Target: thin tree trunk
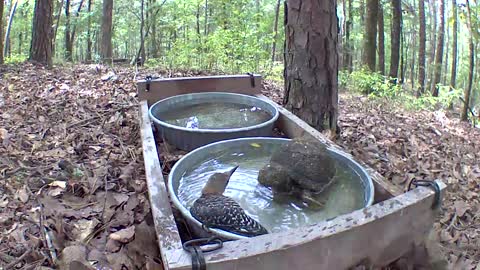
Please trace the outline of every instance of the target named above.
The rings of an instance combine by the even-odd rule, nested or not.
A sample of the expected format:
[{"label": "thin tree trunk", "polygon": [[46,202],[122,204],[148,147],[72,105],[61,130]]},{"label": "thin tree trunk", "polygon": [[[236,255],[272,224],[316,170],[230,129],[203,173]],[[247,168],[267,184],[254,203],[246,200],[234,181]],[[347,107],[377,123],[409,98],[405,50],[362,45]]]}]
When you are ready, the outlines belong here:
[{"label": "thin tree trunk", "polygon": [[72,61],[72,46],[73,46],[70,39],[71,38],[70,31],[70,0],[66,0],[65,3],[65,51],[65,57],[66,61]]},{"label": "thin tree trunk", "polygon": [[51,66],[52,64],[52,40],[53,36],[52,27],[53,0],[36,0],[35,4],[32,31],[32,38],[30,51],[30,55],[29,59],[46,65]]},{"label": "thin tree trunk", "polygon": [[375,71],[376,59],[376,45],[377,25],[377,21],[379,1],[377,0],[367,0],[367,10],[365,26],[365,37],[364,50],[365,52],[364,63],[371,71]]},{"label": "thin tree trunk", "polygon": [[288,0],[285,3],[285,47],[285,94],[284,103],[288,109],[297,115],[313,127],[319,130],[330,129],[336,132],[338,115],[338,86],[337,82],[338,64],[338,54],[337,49],[338,29],[335,0],[322,1]]},{"label": "thin tree trunk", "polygon": [[92,59],[92,46],[91,27],[91,16],[92,4],[92,0],[88,0],[87,9],[88,14],[87,25],[87,46],[86,59],[87,61],[91,61]]},{"label": "thin tree trunk", "polygon": [[392,0],[392,16],[391,39],[391,47],[390,68],[389,77],[397,79],[398,75],[400,52],[401,31],[402,11],[401,4],[401,0]]},{"label": "thin tree trunk", "polygon": [[[11,9],[9,18],[6,32],[4,41],[3,52],[4,56],[6,56],[10,50],[9,46],[10,44],[10,33],[12,25],[18,2],[16,0]],[[4,1],[2,0],[0,0],[0,1]]]},{"label": "thin tree trunk", "polygon": [[439,8],[440,10],[440,21],[438,35],[437,45],[436,49],[435,64],[434,69],[435,67],[434,79],[432,83],[431,89],[433,96],[437,97],[439,94],[439,87],[436,85],[440,83],[442,66],[443,58],[444,34],[445,29],[444,25],[445,25],[444,21],[445,9],[444,0],[439,0],[438,2],[440,6]]},{"label": "thin tree trunk", "polygon": [[348,29],[347,27],[348,32],[346,34],[349,45],[348,52],[349,50],[348,69],[350,74],[353,70],[353,59],[354,53],[353,55],[354,49],[354,44],[352,40],[350,38],[350,34],[353,28],[354,15],[352,2],[354,1],[352,0],[348,0],[348,10],[349,18]]},{"label": "thin tree trunk", "polygon": [[419,88],[418,86],[417,96],[422,96],[425,91],[425,78],[426,72],[425,68],[426,58],[426,26],[425,13],[424,0],[418,0],[419,6],[419,22],[420,26],[419,35],[420,35],[418,63],[418,80]]},{"label": "thin tree trunk", "polygon": [[112,48],[112,26],[113,0],[103,0],[103,12],[101,28],[102,29],[101,44],[101,56],[103,61],[111,62],[113,57]]},{"label": "thin tree trunk", "polygon": [[408,54],[408,45],[406,49],[405,46],[405,35],[402,30],[401,34],[401,38],[400,43],[401,44],[400,49],[401,54],[400,61],[400,84],[402,84],[404,83],[405,73],[405,66],[404,64],[406,56],[404,55]]},{"label": "thin tree trunk", "polygon": [[445,47],[444,56],[445,54],[445,60],[443,61],[444,65],[444,68],[442,74],[442,83],[443,85],[447,85],[448,68],[449,56],[449,45],[451,41],[448,27],[448,22],[447,24],[447,28],[445,31],[446,37],[444,41]]},{"label": "thin tree trunk", "polygon": [[410,77],[411,89],[414,89],[415,87],[415,68],[416,50],[417,34],[415,29],[413,33],[412,42],[412,51],[411,56],[412,54],[410,65]]},{"label": "thin tree trunk", "polygon": [[3,64],[4,62],[3,44],[3,19],[4,5],[4,1],[2,0],[0,0],[0,64]]},{"label": "thin tree trunk", "polygon": [[473,36],[471,13],[470,7],[469,0],[466,1],[467,13],[467,26],[470,34],[469,39],[469,68],[468,83],[468,87],[464,95],[464,102],[461,117],[462,121],[468,121],[468,113],[473,83],[475,55]]},{"label": "thin tree trunk", "polygon": [[205,0],[205,13],[204,18],[205,16],[204,29],[204,34],[206,38],[208,35],[208,8],[209,8],[208,4],[208,0]]},{"label": "thin tree trunk", "polygon": [[456,80],[457,70],[456,72],[457,66],[457,56],[458,52],[457,43],[458,23],[457,12],[457,7],[456,0],[452,0],[453,24],[453,34],[452,55],[452,65],[451,72],[450,85],[452,89],[451,90],[455,89],[456,87]]},{"label": "thin tree trunk", "polygon": [[430,20],[430,24],[431,28],[430,31],[430,49],[428,62],[429,70],[428,68],[429,73],[428,84],[426,87],[429,91],[433,82],[434,71],[435,69],[430,67],[434,67],[435,53],[437,41],[436,28],[437,23],[436,8],[436,1],[438,0],[431,0],[429,2]]},{"label": "thin tree trunk", "polygon": [[380,2],[379,4],[378,21],[378,68],[377,70],[381,73],[379,74],[385,75],[385,57],[384,36],[384,21],[383,10],[383,6]]},{"label": "thin tree trunk", "polygon": [[280,6],[281,0],[278,0],[277,3],[275,11],[274,31],[274,34],[272,44],[272,48],[271,61],[273,62],[275,61],[276,47],[278,31],[278,22],[279,18]]},{"label": "thin tree trunk", "polygon": [[52,53],[52,55],[55,55],[56,47],[56,39],[58,27],[60,23],[61,14],[63,6],[64,0],[61,0],[61,2],[56,4],[58,4],[58,9],[57,14],[55,18],[56,21],[53,36]]}]

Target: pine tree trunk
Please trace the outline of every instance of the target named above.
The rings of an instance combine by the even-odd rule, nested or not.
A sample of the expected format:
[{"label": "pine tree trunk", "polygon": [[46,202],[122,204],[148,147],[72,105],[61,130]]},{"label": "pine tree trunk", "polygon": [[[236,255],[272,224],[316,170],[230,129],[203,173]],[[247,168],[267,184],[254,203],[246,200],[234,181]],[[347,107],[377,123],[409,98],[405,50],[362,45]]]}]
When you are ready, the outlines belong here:
[{"label": "pine tree trunk", "polygon": [[52,27],[53,19],[52,21],[53,5],[53,0],[36,0],[35,4],[32,31],[32,37],[29,60],[34,61],[50,66],[52,65],[52,42],[53,34]]},{"label": "pine tree trunk", "polygon": [[452,4],[453,18],[453,34],[452,55],[452,64],[451,73],[450,84],[453,89],[456,88],[457,58],[458,49],[457,48],[457,38],[458,28],[457,7],[456,0],[452,0]]},{"label": "pine tree trunk", "polygon": [[338,54],[337,49],[338,29],[335,0],[312,1],[306,0],[286,0],[285,5],[285,32],[286,36],[285,43],[285,94],[284,103],[288,109],[318,130],[330,129],[336,132],[338,113],[338,86],[337,82],[338,68]]},{"label": "pine tree trunk", "polygon": [[365,54],[364,59],[364,63],[371,71],[375,71],[376,59],[376,46],[377,24],[378,8],[379,4],[379,0],[367,0],[367,12],[365,20],[365,27],[364,50]]},{"label": "pine tree trunk", "polygon": [[87,9],[88,15],[89,13],[87,24],[87,44],[86,59],[87,61],[91,61],[92,59],[92,46],[91,27],[91,16],[90,16],[92,5],[92,0],[88,0],[88,4]]},{"label": "pine tree trunk", "polygon": [[383,75],[385,74],[385,56],[384,35],[384,21],[383,10],[383,6],[380,2],[379,6],[378,19],[378,66],[377,70]]},{"label": "pine tree trunk", "polygon": [[113,0],[103,0],[103,12],[101,28],[102,33],[101,40],[101,57],[103,61],[111,62],[113,54],[112,49],[112,26]]},{"label": "pine tree trunk", "polygon": [[418,0],[419,6],[418,11],[419,9],[419,23],[420,25],[419,36],[420,41],[419,42],[418,65],[418,80],[419,88],[418,86],[417,96],[422,96],[425,91],[425,80],[426,72],[425,68],[426,58],[426,24],[425,13],[424,0]]},{"label": "pine tree trunk", "polygon": [[392,78],[397,78],[398,76],[400,52],[401,30],[402,12],[401,4],[401,0],[392,0],[392,16],[391,39],[391,46],[390,69],[389,76]]},{"label": "pine tree trunk", "polygon": [[439,94],[439,87],[436,85],[440,83],[442,66],[443,58],[444,34],[445,30],[445,24],[444,20],[445,10],[444,0],[439,0],[440,19],[437,44],[436,50],[435,63],[434,69],[435,68],[434,78],[432,84],[431,89],[433,96],[437,97]]},{"label": "pine tree trunk", "polygon": [[65,57],[66,61],[72,61],[72,44],[70,38],[71,38],[70,29],[70,0],[66,0],[65,3]]},{"label": "pine tree trunk", "polygon": [[0,0],[0,64],[2,64],[4,63],[3,46],[3,19],[4,5],[4,1],[2,0]]},{"label": "pine tree trunk", "polygon": [[468,86],[464,95],[464,102],[461,117],[462,121],[468,121],[468,112],[473,83],[475,55],[473,36],[471,13],[470,7],[469,0],[466,1],[467,13],[467,26],[470,34],[469,39],[469,65]]},{"label": "pine tree trunk", "polygon": [[436,8],[436,1],[438,0],[431,0],[429,1],[430,27],[431,27],[430,32],[430,39],[429,41],[430,45],[430,49],[428,63],[428,68],[429,66],[428,73],[429,73],[428,84],[426,85],[426,89],[429,90],[430,89],[433,82],[434,71],[435,69],[433,68],[434,64],[435,57],[435,53],[437,41],[437,31],[436,27],[437,23]]},{"label": "pine tree trunk", "polygon": [[281,0],[278,0],[276,6],[275,12],[274,29],[274,35],[272,43],[272,48],[271,61],[273,62],[275,61],[276,47],[278,31],[278,24],[280,9]]}]

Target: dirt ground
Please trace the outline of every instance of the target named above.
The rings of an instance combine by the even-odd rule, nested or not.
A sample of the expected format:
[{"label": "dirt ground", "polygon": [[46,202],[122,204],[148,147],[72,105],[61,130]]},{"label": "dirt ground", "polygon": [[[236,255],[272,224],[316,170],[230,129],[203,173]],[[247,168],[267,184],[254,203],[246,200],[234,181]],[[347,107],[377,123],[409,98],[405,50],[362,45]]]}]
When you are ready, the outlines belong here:
[{"label": "dirt ground", "polygon": [[[86,65],[66,66],[48,69],[30,64],[13,66],[0,66],[0,237],[0,265],[7,269],[90,269],[93,261],[97,269],[161,269],[156,239],[151,237],[154,233],[146,187],[138,120],[138,103],[134,79],[143,78],[147,74],[162,77],[205,75],[201,72],[141,70],[136,74],[134,69],[127,67],[108,68],[100,65]],[[441,179],[449,185],[435,229],[440,246],[452,269],[480,269],[480,213],[479,209],[480,173],[480,131],[441,112],[408,112],[385,101],[373,101],[361,96],[343,93],[340,97],[340,134],[336,141],[353,155],[373,167],[394,184],[404,187],[411,179]],[[264,82],[264,94],[278,102],[283,98],[281,88],[271,82]]]}]

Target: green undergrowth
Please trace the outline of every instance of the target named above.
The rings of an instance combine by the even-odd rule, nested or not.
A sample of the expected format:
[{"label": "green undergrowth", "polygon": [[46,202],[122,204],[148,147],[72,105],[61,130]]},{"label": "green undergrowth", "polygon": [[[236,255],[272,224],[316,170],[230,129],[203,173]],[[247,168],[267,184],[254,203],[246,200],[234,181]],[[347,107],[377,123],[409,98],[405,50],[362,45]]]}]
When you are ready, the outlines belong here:
[{"label": "green undergrowth", "polygon": [[446,109],[451,103],[459,100],[463,95],[463,89],[454,89],[451,91],[449,86],[439,85],[440,89],[438,97],[433,97],[429,91],[420,97],[416,97],[416,91],[410,88],[406,85],[395,83],[395,79],[362,69],[354,71],[351,73],[344,71],[339,71],[339,87],[349,92],[354,92],[368,95],[368,98],[387,101],[391,104],[401,106],[409,110],[429,110]]}]

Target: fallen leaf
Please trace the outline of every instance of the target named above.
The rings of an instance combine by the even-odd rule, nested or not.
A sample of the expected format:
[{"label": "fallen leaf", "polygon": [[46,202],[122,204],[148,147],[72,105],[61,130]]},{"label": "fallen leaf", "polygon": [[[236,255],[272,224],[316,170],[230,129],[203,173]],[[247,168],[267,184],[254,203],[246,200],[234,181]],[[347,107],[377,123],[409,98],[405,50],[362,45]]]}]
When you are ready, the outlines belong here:
[{"label": "fallen leaf", "polygon": [[50,183],[49,186],[52,187],[56,187],[65,189],[67,185],[67,182],[65,181],[54,181]]},{"label": "fallen leaf", "polygon": [[109,236],[110,239],[118,241],[122,243],[127,243],[134,239],[133,238],[135,234],[135,226],[131,226],[127,228],[111,234]]},{"label": "fallen leaf", "polygon": [[459,200],[454,203],[455,210],[458,217],[463,217],[466,212],[469,208],[469,206],[463,200]]},{"label": "fallen leaf", "polygon": [[108,239],[107,243],[106,244],[106,251],[110,252],[111,253],[118,252],[120,249],[122,245],[120,242],[112,239]]},{"label": "fallen leaf", "polygon": [[7,195],[4,195],[0,200],[0,208],[3,208],[7,206],[9,201]]},{"label": "fallen leaf", "polygon": [[260,144],[256,143],[252,143],[250,144],[252,147],[259,148],[262,146]]},{"label": "fallen leaf", "polygon": [[15,198],[20,200],[22,203],[26,203],[28,201],[29,197],[28,191],[26,186],[24,186],[16,192],[15,197]]}]

